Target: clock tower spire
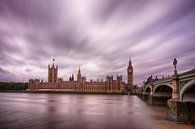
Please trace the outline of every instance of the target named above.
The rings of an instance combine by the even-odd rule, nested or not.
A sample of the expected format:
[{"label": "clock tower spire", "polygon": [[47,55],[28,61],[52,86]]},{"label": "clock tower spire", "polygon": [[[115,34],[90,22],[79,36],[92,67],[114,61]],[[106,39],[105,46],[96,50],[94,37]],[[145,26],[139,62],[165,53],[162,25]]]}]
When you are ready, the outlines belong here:
[{"label": "clock tower spire", "polygon": [[128,84],[127,82],[128,86],[128,90],[131,94],[132,91],[133,85],[133,68],[132,64],[131,59],[129,59],[129,63],[127,69],[127,78]]}]

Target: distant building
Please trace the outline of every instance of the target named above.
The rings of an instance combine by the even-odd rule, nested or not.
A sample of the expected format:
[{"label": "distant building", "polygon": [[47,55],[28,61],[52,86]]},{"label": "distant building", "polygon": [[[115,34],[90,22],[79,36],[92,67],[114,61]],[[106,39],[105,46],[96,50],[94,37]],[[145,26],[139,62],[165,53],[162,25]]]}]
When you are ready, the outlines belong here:
[{"label": "distant building", "polygon": [[[39,80],[40,79],[30,79],[29,82],[28,87],[28,91],[41,92],[68,92],[95,93],[122,93],[125,89],[125,82],[123,82],[122,77],[122,75],[117,75],[116,80],[114,79],[112,75],[110,76],[107,75],[104,82],[103,80],[99,81],[99,79],[96,81],[86,81],[86,77],[82,76],[80,68],[78,70],[77,76],[77,80],[74,80],[74,75],[70,76],[69,80],[68,81],[64,81],[62,78],[58,78],[58,65],[55,66],[54,61],[56,60],[53,60],[53,62],[52,66],[48,65],[48,82],[44,82]],[[133,68],[131,64],[131,61],[129,61],[128,72],[128,85],[130,89],[133,85]]]}]

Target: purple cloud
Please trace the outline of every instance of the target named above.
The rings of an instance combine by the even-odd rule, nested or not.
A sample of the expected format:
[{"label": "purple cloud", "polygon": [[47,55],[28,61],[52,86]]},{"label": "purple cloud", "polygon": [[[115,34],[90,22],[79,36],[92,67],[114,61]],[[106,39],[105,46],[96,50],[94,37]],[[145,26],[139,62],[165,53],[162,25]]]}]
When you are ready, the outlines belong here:
[{"label": "purple cloud", "polygon": [[124,0],[92,0],[86,1],[76,0],[68,1],[64,0],[54,1],[16,0],[0,0],[0,81],[26,81],[30,78],[42,78],[47,81],[47,65],[55,58],[56,62],[59,66],[59,75],[67,81],[70,74],[76,74],[79,66],[80,66],[83,74],[89,79],[102,79],[108,74],[122,74],[125,81],[127,77],[126,70],[130,56],[134,67],[135,84],[139,84],[151,74],[160,76],[165,75],[170,75],[173,73],[172,58],[178,58],[178,70],[181,72],[195,68],[195,27],[194,23],[195,19],[195,1],[191,0],[179,1],[174,0],[172,1],[166,0],[162,1]]}]

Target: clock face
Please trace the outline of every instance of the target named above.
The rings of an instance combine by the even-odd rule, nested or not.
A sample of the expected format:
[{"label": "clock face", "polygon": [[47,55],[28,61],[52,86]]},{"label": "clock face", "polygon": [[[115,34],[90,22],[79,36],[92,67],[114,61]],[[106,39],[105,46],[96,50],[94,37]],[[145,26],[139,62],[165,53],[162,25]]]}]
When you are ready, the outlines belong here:
[{"label": "clock face", "polygon": [[128,72],[131,72],[133,70],[129,69]]}]

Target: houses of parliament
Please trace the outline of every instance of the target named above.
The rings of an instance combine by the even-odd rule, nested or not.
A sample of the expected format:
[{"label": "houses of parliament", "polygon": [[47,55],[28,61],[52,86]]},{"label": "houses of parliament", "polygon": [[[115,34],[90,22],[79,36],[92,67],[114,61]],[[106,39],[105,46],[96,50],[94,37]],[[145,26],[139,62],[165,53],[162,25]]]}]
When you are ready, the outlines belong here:
[{"label": "houses of parliament", "polygon": [[61,92],[80,93],[116,93],[120,94],[124,92],[125,89],[131,89],[131,88],[133,85],[133,69],[132,64],[130,59],[129,62],[127,69],[127,80],[128,80],[127,84],[123,81],[122,76],[123,75],[117,75],[116,79],[113,78],[113,75],[109,76],[108,74],[103,82],[103,80],[99,81],[100,80],[94,81],[92,80],[88,81],[85,79],[87,78],[82,75],[80,68],[78,70],[77,77],[78,78],[74,79],[74,75],[70,76],[69,80],[65,81],[61,78],[58,78],[58,65],[55,65],[54,60],[52,66],[48,65],[48,82],[44,82],[39,79],[29,79],[28,88],[27,90],[30,92]]}]

